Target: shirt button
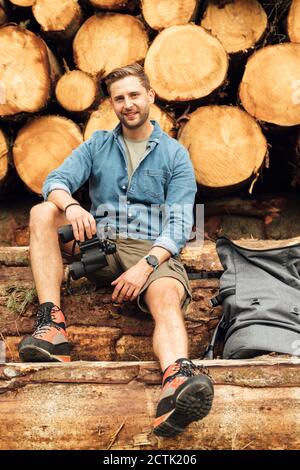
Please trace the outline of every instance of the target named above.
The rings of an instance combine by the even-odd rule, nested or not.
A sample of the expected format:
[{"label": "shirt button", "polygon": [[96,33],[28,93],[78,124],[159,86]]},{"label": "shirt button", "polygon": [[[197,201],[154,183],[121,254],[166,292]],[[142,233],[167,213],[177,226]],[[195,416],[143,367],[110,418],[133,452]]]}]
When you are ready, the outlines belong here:
[{"label": "shirt button", "polygon": [[126,190],[126,186],[124,184],[122,187],[123,190]]}]

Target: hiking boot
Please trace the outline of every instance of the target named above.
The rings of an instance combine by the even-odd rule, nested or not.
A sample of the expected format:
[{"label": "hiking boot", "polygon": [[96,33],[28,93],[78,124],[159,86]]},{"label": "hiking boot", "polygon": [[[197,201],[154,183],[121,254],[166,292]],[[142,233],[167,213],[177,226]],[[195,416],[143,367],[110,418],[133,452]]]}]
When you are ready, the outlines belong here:
[{"label": "hiking boot", "polygon": [[205,368],[195,366],[192,361],[185,359],[178,359],[175,363],[170,365],[164,372],[161,394],[157,409],[156,418],[154,422],[154,435],[165,437],[173,437],[182,432],[191,422],[199,420],[205,417],[209,412],[211,408],[214,394],[213,389],[213,384]]},{"label": "hiking boot", "polygon": [[70,345],[68,342],[64,315],[60,308],[56,306],[51,302],[47,302],[40,305],[37,312],[37,324],[36,329],[32,335],[25,338],[20,343],[18,348],[21,361],[26,362],[70,362]]}]

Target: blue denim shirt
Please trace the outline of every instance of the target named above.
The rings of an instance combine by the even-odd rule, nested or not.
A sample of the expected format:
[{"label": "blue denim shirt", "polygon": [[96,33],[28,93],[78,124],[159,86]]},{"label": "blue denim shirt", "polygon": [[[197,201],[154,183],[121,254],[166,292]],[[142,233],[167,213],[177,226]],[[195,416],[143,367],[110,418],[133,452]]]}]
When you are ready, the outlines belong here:
[{"label": "blue denim shirt", "polygon": [[127,158],[121,134],[122,129],[119,123],[113,131],[95,131],[90,139],[83,143],[72,152],[59,167],[52,171],[45,180],[42,191],[45,201],[53,189],[63,189],[71,195],[89,179],[89,193],[92,204],[90,211],[97,221],[97,234],[100,227],[110,227],[111,233],[132,238],[141,238],[153,240],[153,245],[164,247],[173,255],[177,255],[190,237],[193,221],[193,206],[197,188],[193,168],[187,150],[176,140],[171,138],[162,130],[156,121],[151,121],[154,126],[144,155],[129,180],[127,169]]}]

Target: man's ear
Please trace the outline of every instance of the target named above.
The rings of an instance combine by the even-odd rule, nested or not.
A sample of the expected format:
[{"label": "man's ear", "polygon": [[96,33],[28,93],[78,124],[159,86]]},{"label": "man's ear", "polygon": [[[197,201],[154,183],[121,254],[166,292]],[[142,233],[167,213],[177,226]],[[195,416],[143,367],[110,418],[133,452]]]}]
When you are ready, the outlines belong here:
[{"label": "man's ear", "polygon": [[148,95],[150,99],[152,105],[154,103],[155,99],[155,92],[151,87],[148,92]]}]

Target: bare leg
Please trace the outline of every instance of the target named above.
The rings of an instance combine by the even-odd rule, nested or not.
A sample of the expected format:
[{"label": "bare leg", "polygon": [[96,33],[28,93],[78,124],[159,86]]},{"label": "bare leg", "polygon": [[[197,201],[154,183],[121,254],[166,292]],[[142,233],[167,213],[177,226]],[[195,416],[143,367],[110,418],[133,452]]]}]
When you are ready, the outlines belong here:
[{"label": "bare leg", "polygon": [[184,287],[181,282],[176,279],[169,277],[165,277],[152,282],[146,291],[144,299],[155,321],[155,327],[153,339],[153,349],[160,362],[161,368],[163,370],[178,359],[188,357],[188,339],[181,308],[181,300],[184,294]]},{"label": "bare leg", "polygon": [[53,302],[55,305],[60,306],[60,291],[63,278],[63,266],[62,257],[57,232],[59,226],[69,223],[60,209],[53,203],[49,201],[37,205],[32,208],[30,214],[30,255],[31,267],[40,303],[49,302]]}]

